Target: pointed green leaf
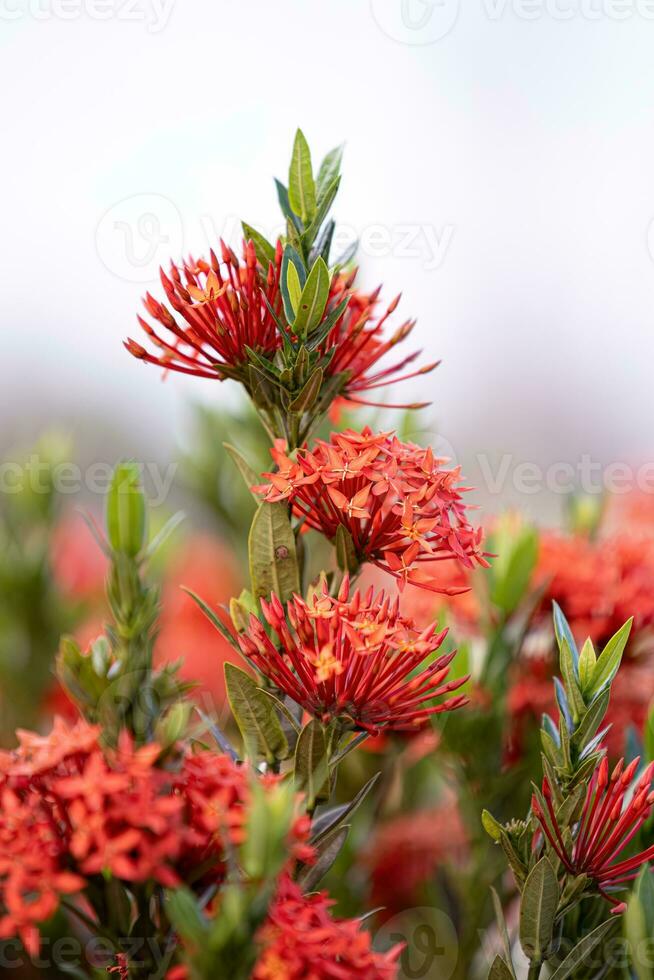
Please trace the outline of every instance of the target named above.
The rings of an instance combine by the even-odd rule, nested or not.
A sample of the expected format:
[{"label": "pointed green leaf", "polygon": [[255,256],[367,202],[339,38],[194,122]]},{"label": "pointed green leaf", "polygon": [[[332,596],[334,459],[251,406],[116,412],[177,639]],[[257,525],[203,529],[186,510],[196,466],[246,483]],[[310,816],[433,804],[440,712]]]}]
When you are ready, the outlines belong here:
[{"label": "pointed green leaf", "polygon": [[270,263],[275,261],[275,247],[250,225],[242,221],[242,226],[245,238],[253,242],[258,262],[264,270],[268,269]]},{"label": "pointed green leaf", "polygon": [[323,159],[320,165],[316,181],[316,188],[318,200],[322,198],[338,176],[339,176],[343,153],[344,145],[342,144],[330,151]]},{"label": "pointed green leaf", "polygon": [[229,630],[210,606],[193,591],[182,585],[180,588],[190,596],[193,601],[197,604],[206,617],[224,638],[240,653],[240,648],[236,640]]},{"label": "pointed green leaf", "polygon": [[514,975],[511,970],[507,965],[504,959],[498,954],[494,959],[488,974],[488,980],[514,980]]},{"label": "pointed green leaf", "polygon": [[279,203],[283,214],[287,221],[291,223],[297,238],[303,230],[301,220],[293,211],[291,207],[287,187],[275,178],[275,184]]},{"label": "pointed green leaf", "polygon": [[290,204],[296,215],[300,216],[305,224],[311,221],[315,213],[316,205],[316,198],[310,151],[306,140],[302,132],[299,128],[296,133],[289,172],[289,180],[288,195]]},{"label": "pointed green leaf", "polygon": [[[248,489],[252,492],[252,487],[259,484],[261,481],[260,475],[251,467],[240,452],[234,446],[227,442],[223,442],[223,446],[229,454],[237,467]],[[261,501],[261,496],[251,493],[259,505]]]},{"label": "pointed green leaf", "polygon": [[499,842],[502,836],[503,829],[501,825],[486,808],[482,812],[481,819],[483,827],[486,832],[495,842]]},{"label": "pointed green leaf", "polygon": [[245,672],[228,661],[225,665],[225,677],[228,697],[233,714],[243,738],[246,754],[254,763],[262,757],[270,764],[283,760],[288,756],[288,743],[284,734],[273,704],[257,686],[256,682]]},{"label": "pointed green leaf", "polygon": [[583,646],[579,656],[579,680],[582,693],[586,692],[590,685],[596,662],[596,656],[593,644],[589,637],[587,638]]},{"label": "pointed green leaf", "polygon": [[284,249],[280,274],[280,286],[286,319],[291,324],[294,320],[301,293],[306,281],[306,273],[304,264],[295,248],[287,243]]},{"label": "pointed green leaf", "polygon": [[253,595],[257,598],[268,598],[273,591],[283,603],[294,593],[300,593],[300,585],[295,540],[286,503],[262,503],[255,514],[250,530],[248,543],[250,571]]},{"label": "pointed green leaf", "polygon": [[[293,324],[293,332],[299,337],[305,337],[311,331],[317,327],[321,320],[328,300],[330,287],[330,278],[329,271],[323,259],[319,257],[314,264],[298,299],[294,306],[296,314]],[[289,264],[289,272],[294,266]],[[295,301],[291,292],[291,302]]]},{"label": "pointed green leaf", "polygon": [[605,921],[590,933],[584,937],[580,941],[571,951],[551,976],[549,980],[566,980],[574,974],[577,966],[583,965],[591,952],[605,937],[609,933],[616,923],[616,918]]},{"label": "pointed green leaf", "polygon": [[294,400],[290,404],[288,408],[289,413],[299,415],[311,411],[320,393],[323,379],[323,372],[320,368],[314,371]]},{"label": "pointed green leaf", "polygon": [[594,695],[610,686],[620,665],[621,659],[628,640],[633,622],[631,617],[616,633],[609,641],[598,658],[593,671],[592,678],[589,688],[589,694]]},{"label": "pointed green leaf", "polygon": [[572,740],[578,751],[582,751],[592,739],[597,731],[606,713],[608,706],[611,692],[607,690],[597,697],[588,708],[574,734]]},{"label": "pointed green leaf", "polygon": [[179,887],[166,891],[166,910],[171,923],[178,934],[191,945],[202,946],[206,940],[209,927],[198,905],[195,897],[191,891],[185,887]]},{"label": "pointed green leaf", "polygon": [[557,642],[560,647],[563,637],[567,640],[575,666],[576,671],[578,663],[578,653],[575,641],[567,620],[558,604],[553,601],[553,616],[555,631]]},{"label": "pointed green leaf", "polygon": [[542,857],[529,873],[525,882],[521,898],[519,931],[522,948],[529,959],[538,963],[543,962],[549,955],[551,946],[555,919],[559,896],[559,889],[557,879],[551,864],[547,857]]},{"label": "pointed green leaf", "polygon": [[327,835],[332,833],[337,827],[341,826],[346,819],[350,819],[368,795],[378,780],[381,774],[378,772],[364,785],[350,802],[336,806],[316,817],[312,824],[312,834],[311,841],[316,844],[322,841]]},{"label": "pointed green leaf", "polygon": [[340,569],[345,572],[355,573],[359,567],[359,562],[354,547],[353,541],[351,535],[344,525],[339,524],[335,538],[335,542],[337,562]]},{"label": "pointed green leaf", "polygon": [[317,848],[317,856],[314,864],[306,867],[300,872],[297,880],[305,892],[314,890],[331,867],[338,856],[347,838],[349,828],[347,824],[338,827],[323,838]]},{"label": "pointed green leaf", "polygon": [[295,757],[295,780],[298,789],[305,793],[307,809],[312,811],[317,803],[329,798],[329,775],[327,743],[323,727],[317,719],[313,719],[302,729],[296,746]]},{"label": "pointed green leaf", "polygon": [[[512,966],[512,959],[510,942],[504,914],[499,896],[495,888],[491,886],[491,891],[497,924],[502,940],[505,961]],[[510,974],[513,978],[513,971],[511,967]]]}]

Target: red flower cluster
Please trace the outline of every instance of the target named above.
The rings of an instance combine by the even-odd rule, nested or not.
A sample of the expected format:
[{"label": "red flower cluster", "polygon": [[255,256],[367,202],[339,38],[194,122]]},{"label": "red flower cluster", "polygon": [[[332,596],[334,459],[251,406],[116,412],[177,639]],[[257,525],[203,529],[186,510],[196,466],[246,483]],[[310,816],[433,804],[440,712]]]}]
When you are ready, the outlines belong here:
[{"label": "red flower cluster", "polygon": [[486,563],[480,551],[482,532],[469,525],[461,494],[468,488],[458,487],[460,469],[446,470],[441,467],[442,460],[435,459],[432,450],[402,442],[391,433],[374,434],[367,426],[360,434],[351,430],[331,434],[330,441],[317,440],[313,449],[298,450],[296,459],[286,455],[284,443],[279,442],[271,452],[278,471],[263,474],[271,482],[253,489],[268,501],[288,500],[297,516],[303,520],[306,527],[318,530],[330,540],[335,540],[340,526],[350,535],[357,560],[370,562],[387,571],[399,581],[401,589],[407,582],[438,592],[452,592],[449,588],[418,568],[421,563],[455,559],[465,566]]},{"label": "red flower cluster", "polygon": [[550,621],[552,600],[556,601],[565,612],[575,636],[580,643],[588,636],[602,647],[629,617],[635,617],[629,649],[639,652],[654,652],[654,538],[619,534],[593,541],[580,535],[566,536],[548,533],[541,535],[538,564],[535,575],[535,585],[544,585],[546,589],[541,608],[543,617]]},{"label": "red flower cluster", "polygon": [[375,833],[362,861],[370,873],[372,906],[383,906],[385,920],[405,909],[420,906],[423,897],[420,893],[420,887],[433,879],[439,868],[445,863],[460,862],[466,853],[467,839],[456,800],[447,800],[437,806],[400,815],[380,826]]},{"label": "red flower cluster", "polygon": [[[390,304],[384,313],[376,318],[375,312],[381,287],[370,294],[365,294],[351,288],[356,275],[356,269],[349,277],[339,276],[333,280],[325,316],[344,299],[348,299],[348,304],[343,314],[336,322],[319,348],[323,355],[334,349],[334,354],[328,369],[329,375],[347,372],[349,377],[343,392],[343,398],[352,403],[371,405],[379,404],[357,396],[373,390],[431,372],[439,362],[432,363],[403,375],[402,371],[416,360],[421,352],[416,350],[394,365],[377,370],[378,363],[385,355],[410,334],[416,322],[412,320],[405,321],[388,337],[384,337],[387,320],[394,312],[399,302],[399,294]],[[417,404],[392,407],[418,408]],[[390,407],[385,402],[381,407]]]},{"label": "red flower cluster", "polygon": [[532,799],[532,810],[542,829],[565,869],[572,875],[586,875],[593,880],[602,896],[612,905],[615,912],[624,911],[625,905],[614,898],[609,892],[625,889],[627,882],[637,877],[641,867],[654,857],[654,845],[631,857],[619,861],[621,852],[627,847],[654,809],[654,763],[650,764],[641,776],[634,782],[634,775],[641,760],[635,759],[625,769],[623,759],[618,763],[610,775],[607,758],[603,757],[594,772],[588,786],[582,813],[572,847],[564,841],[552,802],[551,789],[546,779],[542,785],[547,813],[543,809],[535,795]]},{"label": "red flower cluster", "polygon": [[333,903],[324,892],[304,896],[298,886],[287,876],[283,876],[265,922],[258,937],[265,947],[254,969],[252,980],[346,980],[394,980],[397,974],[396,962],[402,948],[401,944],[384,953],[377,953],[372,949],[370,936],[356,919],[334,919],[330,914],[330,907]]},{"label": "red flower cluster", "polygon": [[[0,755],[0,938],[19,934],[29,952],[38,949],[37,925],[56,911],[60,896],[82,891],[90,877],[108,872],[125,882],[156,882],[168,887],[176,886],[188,872],[203,868],[203,882],[222,880],[226,837],[235,845],[242,842],[250,793],[247,767],[238,766],[226,756],[205,752],[180,756],[170,770],[156,766],[161,750],[155,743],[137,749],[126,735],[115,752],[103,751],[98,743],[99,729],[81,722],[69,729],[59,720],[48,737],[20,731],[18,750]],[[293,829],[292,856],[306,861],[314,855],[306,843],[309,818],[300,818]]]},{"label": "red flower cluster", "polygon": [[281,297],[279,285],[281,250],[278,246],[277,263],[270,265],[267,276],[262,276],[258,269],[254,245],[250,242],[245,245],[242,264],[231,249],[221,242],[222,265],[212,250],[210,264],[203,260],[186,263],[181,270],[173,263],[169,277],[161,270],[161,279],[169,304],[182,319],[181,324],[166,306],[147,294],[144,301],[147,313],[173,335],[170,342],[159,336],[145,319],[138,317],[140,324],[160,353],[152,354],[131,338],[125,342],[126,349],[137,358],[178,372],[222,380],[228,375],[228,369],[237,369],[248,361],[247,346],[265,355],[275,353],[281,342],[272,309],[277,314],[281,312]]},{"label": "red flower cluster", "polygon": [[413,676],[418,667],[439,649],[447,631],[437,634],[433,624],[419,633],[410,621],[400,615],[398,598],[392,601],[382,592],[375,596],[372,588],[363,596],[358,590],[349,596],[349,581],[346,576],[337,599],[325,592],[308,602],[296,595],[287,603],[287,612],[274,594],[269,602],[261,601],[262,611],[279,644],[279,650],[257,617],[251,616],[248,633],[238,635],[241,648],[261,672],[311,714],[324,721],[341,718],[360,730],[376,733],[383,729],[408,730],[418,728],[433,714],[458,708],[468,700],[463,695],[450,698],[438,704],[428,703],[461,687],[468,678],[446,681],[449,665],[455,653],[433,657],[425,669]]}]

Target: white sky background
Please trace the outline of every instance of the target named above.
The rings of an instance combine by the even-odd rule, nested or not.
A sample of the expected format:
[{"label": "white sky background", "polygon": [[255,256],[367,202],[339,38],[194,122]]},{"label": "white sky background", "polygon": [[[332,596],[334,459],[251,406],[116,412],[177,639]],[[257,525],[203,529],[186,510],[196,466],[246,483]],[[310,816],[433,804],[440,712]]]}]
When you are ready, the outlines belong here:
[{"label": "white sky background", "polygon": [[[437,373],[401,388],[406,400],[432,396],[433,418],[474,482],[481,480],[477,454],[490,452],[493,470],[501,453],[545,466],[590,454],[594,460],[639,463],[653,457],[654,262],[647,245],[654,202],[654,3],[638,0],[462,0],[430,5],[418,0],[273,0],[162,0],[99,0],[0,0],[0,182],[1,186],[0,409],[2,446],[55,420],[75,418],[75,430],[94,458],[123,451],[148,459],[169,457],[189,397],[224,398],[227,387],[172,375],[167,382],[123,352],[121,338],[138,333],[134,317],[150,271],[172,254],[207,251],[209,231],[235,230],[235,214],[266,230],[278,219],[271,175],[285,177],[294,128],[301,124],[317,157],[342,140],[347,141],[342,189],[334,215],[369,241],[361,257],[365,283],[385,282],[385,297],[404,291],[399,313],[418,316],[416,335],[427,359],[443,358]],[[533,508],[534,498],[516,495],[509,482],[502,496]],[[407,226],[415,238],[407,249]]]}]

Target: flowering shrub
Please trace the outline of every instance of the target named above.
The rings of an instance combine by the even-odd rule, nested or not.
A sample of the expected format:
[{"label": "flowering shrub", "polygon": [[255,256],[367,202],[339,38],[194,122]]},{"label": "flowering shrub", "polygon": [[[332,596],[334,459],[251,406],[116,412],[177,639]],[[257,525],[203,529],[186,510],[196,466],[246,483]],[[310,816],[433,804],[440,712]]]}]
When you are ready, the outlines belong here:
[{"label": "flowering shrub", "polygon": [[[76,936],[82,953],[61,972],[86,977],[266,980],[385,980],[415,974],[412,953],[427,954],[425,971],[437,969],[444,944],[405,926],[406,909],[447,914],[457,946],[450,974],[459,980],[594,976],[623,914],[628,968],[645,977],[638,944],[654,927],[654,904],[646,868],[654,853],[653,733],[649,721],[634,734],[629,760],[612,765],[611,696],[649,665],[653,546],[596,538],[592,520],[563,541],[507,517],[493,525],[487,544],[470,519],[459,470],[401,434],[356,417],[378,389],[432,370],[434,363],[415,368],[416,352],[385,359],[411,333],[412,320],[390,327],[397,300],[378,313],[378,294],[359,291],[351,255],[331,256],[335,223],[329,216],[340,182],[341,151],[331,151],[314,174],[308,144],[297,131],[287,185],[276,182],[286,232],[273,244],[247,224],[239,255],[227,244],[161,274],[164,298],[145,297],[147,348],[130,337],[125,345],[133,357],[162,369],[241,385],[269,445],[273,467],[251,456],[252,445],[224,445],[254,512],[247,537],[249,586],[229,599],[231,570],[223,552],[193,544],[164,579],[164,610],[150,563],[175,521],[150,540],[147,505],[135,463],[119,464],[107,497],[104,533],[95,530],[101,560],[78,564],[64,527],[56,537],[53,562],[62,580],[95,597],[99,570],[106,570],[106,623],[89,646],[64,635],[56,661],[57,677],[76,713],[44,734],[18,729],[15,748],[0,754],[0,940],[19,942],[26,957],[35,959],[51,934]],[[389,931],[374,935],[363,909],[377,900]],[[223,524],[242,527],[227,501],[214,507]],[[195,474],[217,475],[217,451]],[[184,576],[185,593],[172,595],[171,576]],[[192,680],[201,680],[203,698],[194,698]],[[356,414],[338,428],[345,405]],[[103,962],[89,939],[103,941]],[[446,619],[462,641],[457,652]]]}]

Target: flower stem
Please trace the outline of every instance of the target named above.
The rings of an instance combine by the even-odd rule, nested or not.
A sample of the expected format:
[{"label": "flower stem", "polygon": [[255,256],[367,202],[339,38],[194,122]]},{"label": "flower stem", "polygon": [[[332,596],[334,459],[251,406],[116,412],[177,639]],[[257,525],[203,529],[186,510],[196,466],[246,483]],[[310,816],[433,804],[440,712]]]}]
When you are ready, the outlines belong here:
[{"label": "flower stem", "polygon": [[532,962],[529,967],[528,976],[527,980],[539,980],[540,975],[542,967],[542,964],[537,962]]}]

